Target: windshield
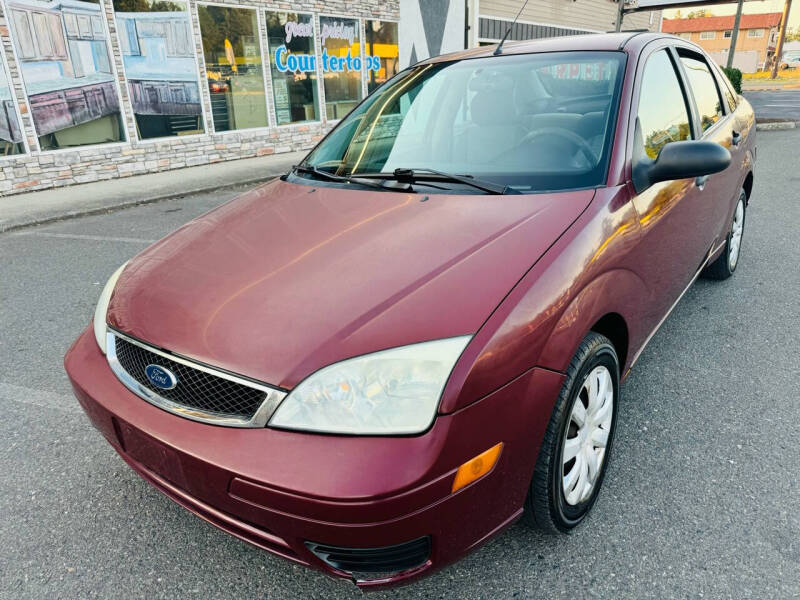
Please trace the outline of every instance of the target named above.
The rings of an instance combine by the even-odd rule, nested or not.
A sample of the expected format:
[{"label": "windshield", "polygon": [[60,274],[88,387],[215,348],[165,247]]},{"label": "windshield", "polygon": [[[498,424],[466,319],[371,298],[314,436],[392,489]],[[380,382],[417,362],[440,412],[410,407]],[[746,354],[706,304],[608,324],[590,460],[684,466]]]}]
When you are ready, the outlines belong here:
[{"label": "windshield", "polygon": [[[500,184],[524,193],[598,186],[604,184],[624,62],[623,52],[560,52],[471,59],[410,67],[382,86],[352,112],[309,155],[303,165],[343,177],[391,174],[397,169],[431,169]],[[457,181],[423,191],[445,193],[457,187],[460,194],[465,190]]]}]

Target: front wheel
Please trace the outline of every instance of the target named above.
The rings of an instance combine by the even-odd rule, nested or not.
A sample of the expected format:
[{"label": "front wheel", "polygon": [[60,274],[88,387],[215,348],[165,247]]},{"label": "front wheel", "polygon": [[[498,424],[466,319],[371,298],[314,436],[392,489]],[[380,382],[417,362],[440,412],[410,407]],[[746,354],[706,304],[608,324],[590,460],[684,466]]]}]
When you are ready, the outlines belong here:
[{"label": "front wheel", "polygon": [[745,221],[747,198],[745,191],[741,189],[737,205],[731,223],[726,241],[725,247],[719,257],[704,270],[703,276],[710,279],[723,280],[732,276],[735,271],[739,261]]},{"label": "front wheel", "polygon": [[565,381],[556,403],[542,443],[526,503],[526,512],[531,523],[538,528],[553,533],[570,531],[584,519],[595,502],[605,474],[614,433],[619,395],[619,363],[614,347],[607,338],[592,331],[582,341],[568,368]]}]

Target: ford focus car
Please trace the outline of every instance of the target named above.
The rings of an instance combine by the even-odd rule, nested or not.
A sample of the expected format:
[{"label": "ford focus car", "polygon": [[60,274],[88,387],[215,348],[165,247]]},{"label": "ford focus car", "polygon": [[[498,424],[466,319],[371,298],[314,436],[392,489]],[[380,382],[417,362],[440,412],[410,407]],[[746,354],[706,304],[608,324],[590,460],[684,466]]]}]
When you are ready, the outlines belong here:
[{"label": "ford focus car", "polygon": [[401,583],[458,559],[521,517],[549,532],[570,532],[594,505],[608,465],[620,401],[620,385],[655,332],[696,277],[729,278],[738,267],[756,149],[753,110],[703,51],[689,42],[662,34],[620,33],[508,44],[434,58],[405,69],[363,101],[292,171],[196,219],[140,253],[111,276],[100,297],[94,318],[64,359],[78,400],[94,424],[135,472],[178,503],[225,531],[274,554],[368,587]]}]

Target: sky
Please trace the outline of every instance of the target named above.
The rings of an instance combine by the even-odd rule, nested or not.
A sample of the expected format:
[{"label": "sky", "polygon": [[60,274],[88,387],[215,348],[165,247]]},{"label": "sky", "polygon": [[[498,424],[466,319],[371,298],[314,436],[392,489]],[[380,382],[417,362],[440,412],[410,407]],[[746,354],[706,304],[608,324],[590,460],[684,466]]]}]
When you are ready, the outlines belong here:
[{"label": "sky", "polygon": [[[782,12],[785,4],[784,0],[754,0],[752,1],[745,1],[743,8],[743,14]],[[681,9],[682,16],[686,16],[689,12],[703,8],[710,10],[714,16],[732,15],[736,13],[737,3],[730,4],[721,4],[705,6],[690,7]],[[800,27],[800,6],[800,0],[794,0],[790,13],[788,25],[791,28],[795,28]],[[664,10],[664,18],[675,18],[676,9]]]}]

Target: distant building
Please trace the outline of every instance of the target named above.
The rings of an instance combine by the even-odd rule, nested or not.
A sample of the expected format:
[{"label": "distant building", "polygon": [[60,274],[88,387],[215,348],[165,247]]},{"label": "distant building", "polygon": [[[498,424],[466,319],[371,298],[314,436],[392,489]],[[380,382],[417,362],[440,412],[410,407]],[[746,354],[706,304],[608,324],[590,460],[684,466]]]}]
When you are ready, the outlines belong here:
[{"label": "distant building", "polygon": [[[734,57],[734,66],[745,72],[752,72],[766,68],[775,52],[782,13],[742,14]],[[726,65],[730,46],[735,16],[722,16],[676,19],[663,19],[662,24],[662,31],[680,36],[701,46],[722,66]]]}]

